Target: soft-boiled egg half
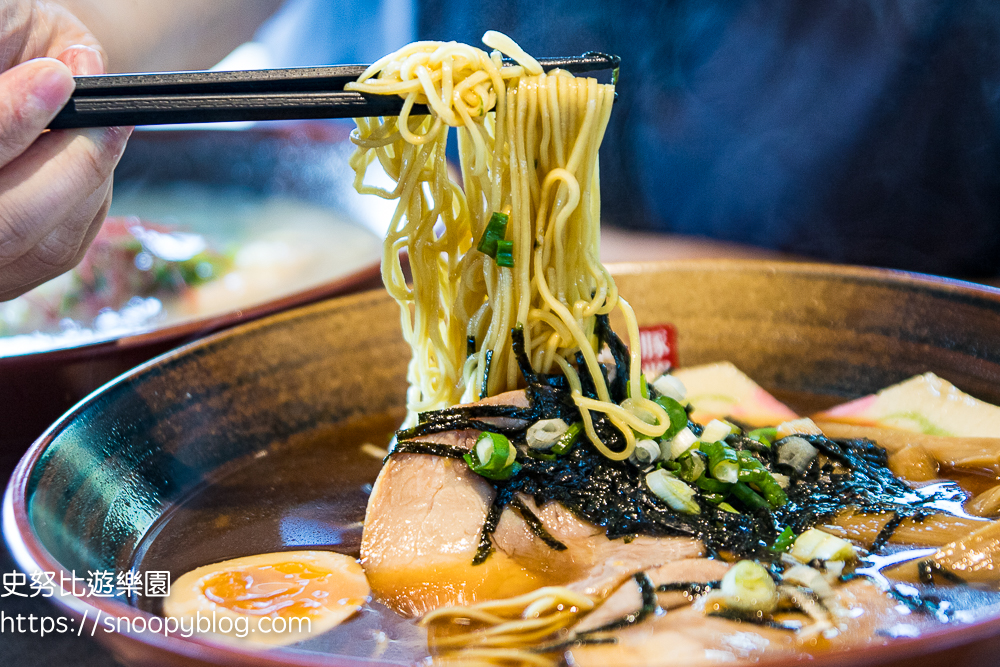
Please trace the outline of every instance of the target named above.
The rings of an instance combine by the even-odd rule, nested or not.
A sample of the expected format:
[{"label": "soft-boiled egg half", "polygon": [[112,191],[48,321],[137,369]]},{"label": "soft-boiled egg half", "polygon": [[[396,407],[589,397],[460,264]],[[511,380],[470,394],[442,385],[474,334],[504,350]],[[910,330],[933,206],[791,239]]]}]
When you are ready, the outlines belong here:
[{"label": "soft-boiled egg half", "polygon": [[169,596],[164,602],[164,615],[176,619],[184,627],[192,627],[197,634],[221,637],[270,645],[282,645],[296,642],[327,631],[350,617],[366,602],[370,594],[370,588],[360,564],[355,559],[345,555],[326,551],[287,551],[238,558],[200,567],[185,574],[175,581]]}]

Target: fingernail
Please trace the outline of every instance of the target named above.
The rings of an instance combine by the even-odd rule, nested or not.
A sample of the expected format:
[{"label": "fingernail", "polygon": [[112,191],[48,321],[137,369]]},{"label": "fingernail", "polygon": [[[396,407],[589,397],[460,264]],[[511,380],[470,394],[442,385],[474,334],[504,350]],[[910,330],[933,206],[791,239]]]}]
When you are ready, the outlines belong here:
[{"label": "fingernail", "polygon": [[72,93],[74,86],[72,78],[63,66],[52,64],[54,65],[41,67],[31,79],[29,95],[34,106],[48,112],[56,112],[64,106]]},{"label": "fingernail", "polygon": [[72,72],[76,75],[99,75],[104,73],[104,65],[103,60],[100,54],[97,50],[87,46],[81,45],[78,45],[67,48],[58,58],[69,66]]}]

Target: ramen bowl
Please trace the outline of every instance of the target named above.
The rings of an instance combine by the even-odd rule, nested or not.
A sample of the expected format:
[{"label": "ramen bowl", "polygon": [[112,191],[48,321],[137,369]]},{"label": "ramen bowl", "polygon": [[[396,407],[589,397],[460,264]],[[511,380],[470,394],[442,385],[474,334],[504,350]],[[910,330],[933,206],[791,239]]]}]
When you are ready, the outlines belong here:
[{"label": "ramen bowl", "polygon": [[[33,445],[18,466],[3,500],[3,532],[19,565],[27,572],[53,572],[56,581],[83,572],[168,572],[173,579],[198,565],[261,552],[314,547],[356,554],[368,487],[379,470],[380,460],[361,453],[363,442],[382,446],[403,411],[408,348],[400,336],[398,307],[380,290],[312,305],[234,328],[159,357],[109,383],[68,412]],[[671,323],[678,329],[678,354],[682,366],[727,359],[792,405],[831,403],[865,394],[921,372],[932,371],[984,400],[1000,403],[1000,291],[959,282],[896,272],[835,266],[734,261],[618,265],[613,269],[621,291],[645,325]],[[156,627],[156,600],[57,595],[52,602],[89,630],[95,618],[117,619],[120,631],[93,634],[125,665],[352,665],[407,662],[407,650],[420,641],[409,626],[380,627],[369,609],[337,631],[288,647],[268,650],[135,629]],[[903,637],[861,650],[819,654],[814,665],[987,665],[1000,647],[1000,615],[993,612],[974,622],[942,625],[917,637]],[[765,660],[758,664],[783,665],[798,661]]]}]

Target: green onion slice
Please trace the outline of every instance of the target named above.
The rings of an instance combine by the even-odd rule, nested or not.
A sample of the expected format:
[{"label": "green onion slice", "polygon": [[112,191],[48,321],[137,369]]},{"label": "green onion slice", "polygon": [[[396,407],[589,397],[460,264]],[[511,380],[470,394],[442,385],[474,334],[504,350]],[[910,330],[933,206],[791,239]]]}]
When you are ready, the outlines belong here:
[{"label": "green onion slice", "polygon": [[776,508],[785,504],[788,499],[784,491],[771,474],[751,452],[745,450],[738,453],[740,469],[738,475],[739,481],[757,486],[771,507]]},{"label": "green onion slice", "polygon": [[498,248],[498,242],[502,241],[505,237],[509,216],[499,212],[494,212],[489,221],[477,247],[478,250],[494,258],[496,257]]},{"label": "green onion slice", "polygon": [[702,442],[699,446],[700,450],[708,456],[709,462],[709,472],[716,479],[723,482],[734,483],[738,481],[740,467],[736,452],[721,441],[708,443]]},{"label": "green onion slice", "polygon": [[727,495],[731,491],[732,484],[723,482],[704,476],[699,478],[696,483],[699,488],[708,493]]},{"label": "green onion slice", "polygon": [[464,455],[464,459],[472,471],[488,479],[499,480],[507,479],[519,470],[520,466],[516,462],[517,451],[504,435],[483,431],[479,436],[472,450]]},{"label": "green onion slice", "polygon": [[777,553],[785,552],[791,547],[794,542],[796,537],[794,532],[790,526],[786,526],[778,536],[770,549]]},{"label": "green onion slice", "polygon": [[668,440],[674,437],[687,426],[688,420],[688,416],[684,407],[677,401],[671,398],[664,396],[659,396],[654,401],[665,410],[669,418],[670,424],[666,432],[660,438],[664,440]]},{"label": "green onion slice", "polygon": [[765,428],[760,428],[752,430],[747,433],[747,437],[756,441],[768,447],[777,439],[777,429],[773,427],[769,427]]},{"label": "green onion slice", "polygon": [[771,509],[766,500],[743,482],[738,482],[732,486],[732,495],[741,501],[747,508],[754,509]]},{"label": "green onion slice", "polygon": [[687,514],[700,514],[700,507],[694,499],[696,493],[694,489],[662,469],[658,469],[647,474],[645,478],[646,483],[650,490],[674,510]]},{"label": "green onion slice", "polygon": [[703,476],[706,469],[704,456],[699,452],[693,451],[689,451],[677,459],[680,466],[678,475],[681,479],[687,482],[694,482]]},{"label": "green onion slice", "polygon": [[511,268],[514,266],[513,253],[513,241],[499,240],[496,245],[495,261],[498,266],[502,267]]},{"label": "green onion slice", "polygon": [[575,444],[578,440],[583,430],[583,426],[582,422],[576,422],[571,424],[554,445],[549,450],[549,452],[558,455],[562,455],[568,452]]}]

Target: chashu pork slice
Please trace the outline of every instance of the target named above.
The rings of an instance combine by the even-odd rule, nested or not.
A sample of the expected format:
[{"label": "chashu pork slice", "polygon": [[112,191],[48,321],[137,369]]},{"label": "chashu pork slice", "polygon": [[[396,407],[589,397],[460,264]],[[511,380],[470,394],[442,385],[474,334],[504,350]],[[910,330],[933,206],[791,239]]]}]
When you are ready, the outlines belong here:
[{"label": "chashu pork slice", "polygon": [[[617,586],[630,573],[678,559],[703,556],[703,545],[697,539],[638,537],[630,543],[609,540],[602,529],[579,519],[556,502],[537,508],[530,498],[521,499],[539,518],[548,533],[568,547],[560,552],[549,547],[533,533],[524,519],[510,508],[505,509],[493,537],[495,551],[482,565],[472,565],[481,537],[481,530],[495,493],[492,485],[459,460],[431,455],[409,453],[392,455],[380,473],[369,499],[361,548],[361,561],[376,598],[400,614],[418,615],[439,607],[515,596],[545,585],[559,585],[590,578],[595,582],[591,593],[599,595]],[[433,434],[419,440],[470,449],[480,432],[468,430]],[[524,391],[488,398],[482,402],[528,407]]]},{"label": "chashu pork slice", "polygon": [[[564,658],[566,663],[580,667],[603,667],[607,665],[629,665],[633,667],[676,667],[760,660],[765,657],[794,656],[803,661],[827,651],[887,644],[895,636],[906,636],[931,628],[936,621],[931,615],[914,615],[871,582],[859,579],[834,588],[836,600],[844,612],[832,619],[838,630],[829,636],[800,635],[795,632],[706,615],[701,604],[689,605],[652,616],[633,626],[615,632],[616,643],[583,645],[569,648]],[[658,573],[648,572],[652,580]]]}]

